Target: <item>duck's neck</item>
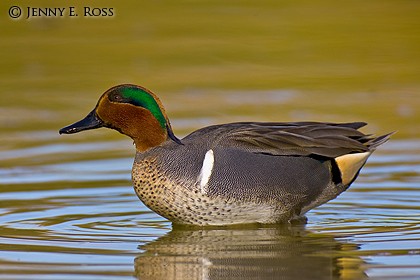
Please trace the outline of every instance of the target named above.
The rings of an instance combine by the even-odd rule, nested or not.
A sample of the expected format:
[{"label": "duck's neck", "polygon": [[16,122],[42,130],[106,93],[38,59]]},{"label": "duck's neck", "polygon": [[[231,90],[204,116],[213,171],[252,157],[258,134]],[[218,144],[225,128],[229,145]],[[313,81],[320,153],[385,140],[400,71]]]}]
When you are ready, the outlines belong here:
[{"label": "duck's neck", "polygon": [[167,133],[161,133],[165,131],[161,130],[151,130],[147,131],[142,129],[142,133],[136,134],[137,135],[130,137],[133,139],[136,149],[137,152],[144,152],[152,148],[160,145],[167,140]]},{"label": "duck's neck", "polygon": [[[170,127],[169,121],[166,125],[166,129],[159,129],[155,126],[154,128],[150,128],[148,134],[142,133],[136,133],[134,137],[130,137],[133,139],[137,152],[142,152],[146,151],[151,148],[158,146],[169,140],[174,142],[180,145],[184,145],[183,144],[180,139],[177,138],[173,133],[171,126]],[[143,132],[144,126],[142,130]]]},{"label": "duck's neck", "polygon": [[167,140],[168,136],[167,130],[163,128],[160,124],[155,118],[149,117],[144,118],[144,115],[139,114],[132,118],[126,119],[126,124],[122,127],[120,126],[121,130],[120,132],[128,136],[133,139],[137,152],[143,152],[149,149],[160,145]]}]

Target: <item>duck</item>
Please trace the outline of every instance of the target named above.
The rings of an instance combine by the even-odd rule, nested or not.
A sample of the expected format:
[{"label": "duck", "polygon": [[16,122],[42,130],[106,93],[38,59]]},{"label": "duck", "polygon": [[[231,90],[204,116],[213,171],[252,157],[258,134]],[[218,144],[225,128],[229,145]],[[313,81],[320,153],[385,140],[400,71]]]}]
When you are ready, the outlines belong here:
[{"label": "duck", "polygon": [[275,224],[306,220],[305,213],[335,198],[347,189],[355,181],[370,155],[381,145],[390,139],[391,133],[376,137],[359,131],[367,122],[335,123],[309,121],[301,122],[238,122],[212,125],[196,130],[181,139],[175,136],[163,105],[158,96],[146,88],[135,84],[122,84],[113,87],[103,93],[95,107],[85,118],[59,130],[59,134],[71,134],[103,127],[113,129],[133,139],[136,151],[131,174],[135,192],[144,205],[176,225],[209,226],[224,226],[246,224]]}]

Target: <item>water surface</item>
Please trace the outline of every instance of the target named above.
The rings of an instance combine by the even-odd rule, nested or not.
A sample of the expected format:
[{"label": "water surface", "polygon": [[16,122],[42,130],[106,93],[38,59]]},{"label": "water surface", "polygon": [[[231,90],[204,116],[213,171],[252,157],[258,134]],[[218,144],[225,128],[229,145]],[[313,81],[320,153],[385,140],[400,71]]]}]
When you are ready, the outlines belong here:
[{"label": "water surface", "polygon": [[[90,142],[69,142],[69,137],[58,136],[54,130],[43,133],[51,143],[44,143],[46,137],[40,137],[32,147],[16,148],[1,152],[1,245],[1,270],[4,278],[31,279],[38,276],[44,279],[91,278],[103,277],[113,279],[137,277],[144,279],[251,279],[271,278],[281,273],[285,279],[296,279],[297,275],[322,279],[362,279],[366,277],[415,279],[420,273],[420,222],[419,218],[420,142],[416,139],[394,139],[376,151],[352,187],[338,198],[309,212],[307,225],[280,225],[276,226],[199,229],[172,228],[171,223],[149,210],[137,199],[131,186],[130,173],[134,150],[129,140],[97,140]],[[185,128],[212,121],[205,119],[189,121],[175,118],[173,124]],[[113,131],[104,130],[94,137],[105,138]]]},{"label": "water surface", "polygon": [[[420,5],[415,1],[374,1],[345,3],[330,1],[302,1],[296,2],[273,1],[249,2],[203,1],[199,6],[188,1],[176,5],[167,2],[111,3],[91,1],[92,5],[115,5],[116,16],[109,19],[57,19],[11,20],[2,14],[0,37],[0,279],[218,279],[357,279],[418,279],[420,272],[420,84],[420,31],[419,21]],[[278,225],[209,229],[173,228],[170,222],[150,211],[137,199],[131,186],[130,172],[134,154],[133,142],[115,132],[104,129],[67,136],[58,136],[58,129],[82,118],[91,110],[102,92],[117,83],[139,83],[155,91],[165,104],[176,134],[181,137],[198,128],[211,124],[238,121],[292,121],[307,120],[340,122],[367,121],[366,133],[382,134],[397,131],[391,140],[374,153],[351,188],[336,199],[309,212],[307,225]],[[10,3],[3,1],[0,5],[1,11],[7,11]],[[49,5],[46,0],[21,5]],[[80,9],[85,3],[74,2]],[[69,5],[66,0],[55,4]]]}]

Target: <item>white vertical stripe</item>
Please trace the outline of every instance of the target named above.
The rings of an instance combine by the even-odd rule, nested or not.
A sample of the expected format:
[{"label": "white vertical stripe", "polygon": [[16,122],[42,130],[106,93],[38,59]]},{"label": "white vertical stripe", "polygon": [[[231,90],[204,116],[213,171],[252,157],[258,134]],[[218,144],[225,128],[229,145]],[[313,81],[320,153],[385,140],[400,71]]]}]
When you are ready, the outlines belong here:
[{"label": "white vertical stripe", "polygon": [[212,150],[211,149],[206,152],[204,159],[202,167],[199,175],[198,180],[200,183],[201,192],[203,193],[207,193],[207,185],[213,170],[214,162],[214,154]]}]

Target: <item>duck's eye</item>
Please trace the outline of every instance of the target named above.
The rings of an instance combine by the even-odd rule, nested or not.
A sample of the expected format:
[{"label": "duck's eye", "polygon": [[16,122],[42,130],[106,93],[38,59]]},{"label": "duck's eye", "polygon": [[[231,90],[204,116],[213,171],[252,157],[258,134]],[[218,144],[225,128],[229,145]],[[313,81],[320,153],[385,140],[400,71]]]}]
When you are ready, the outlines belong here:
[{"label": "duck's eye", "polygon": [[109,97],[110,101],[115,102],[121,102],[123,101],[123,97],[118,93],[116,93],[109,95]]}]

